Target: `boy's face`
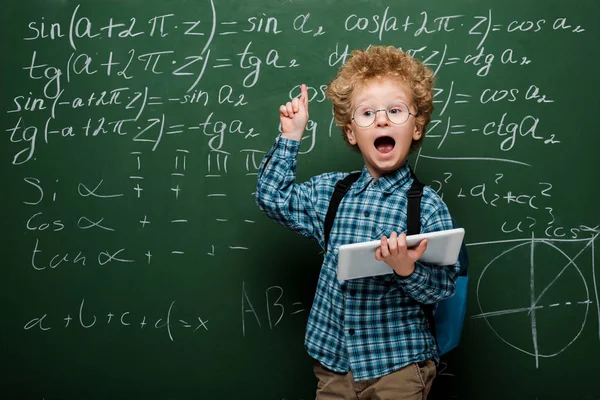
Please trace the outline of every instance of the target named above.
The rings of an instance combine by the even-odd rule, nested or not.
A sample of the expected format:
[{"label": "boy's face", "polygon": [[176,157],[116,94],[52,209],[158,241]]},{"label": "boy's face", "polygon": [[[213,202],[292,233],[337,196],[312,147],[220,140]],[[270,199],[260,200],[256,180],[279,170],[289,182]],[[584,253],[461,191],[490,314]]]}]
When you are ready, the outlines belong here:
[{"label": "boy's face", "polygon": [[[349,143],[353,145],[358,145],[367,169],[373,177],[378,178],[395,171],[404,164],[409,153],[412,141],[421,138],[421,127],[417,126],[414,115],[417,111],[412,103],[412,95],[405,85],[397,79],[386,77],[384,78],[376,78],[355,89],[351,99],[352,103],[353,119],[350,124],[346,125],[345,130]],[[370,126],[366,126],[372,120],[374,115],[374,121]],[[376,110],[388,110],[389,119],[384,111]],[[391,119],[397,123],[392,123]]]}]

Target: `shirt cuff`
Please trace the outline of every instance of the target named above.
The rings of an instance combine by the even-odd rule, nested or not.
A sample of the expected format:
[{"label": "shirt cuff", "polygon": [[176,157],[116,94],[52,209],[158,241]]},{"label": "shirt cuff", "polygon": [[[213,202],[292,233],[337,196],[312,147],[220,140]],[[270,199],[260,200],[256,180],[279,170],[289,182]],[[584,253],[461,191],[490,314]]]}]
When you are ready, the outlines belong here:
[{"label": "shirt cuff", "polygon": [[417,289],[423,286],[428,279],[429,271],[425,268],[419,262],[415,262],[415,268],[412,274],[405,277],[399,275],[394,271],[395,280],[409,290]]},{"label": "shirt cuff", "polygon": [[282,158],[295,158],[298,154],[301,142],[299,141],[289,139],[278,136],[277,141],[273,155]]}]

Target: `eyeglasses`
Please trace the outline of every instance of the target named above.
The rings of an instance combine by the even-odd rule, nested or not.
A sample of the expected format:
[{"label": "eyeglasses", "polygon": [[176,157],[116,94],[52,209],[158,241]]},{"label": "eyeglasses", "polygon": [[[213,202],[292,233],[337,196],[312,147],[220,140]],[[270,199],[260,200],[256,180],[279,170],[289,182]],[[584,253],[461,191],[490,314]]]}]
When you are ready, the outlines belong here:
[{"label": "eyeglasses", "polygon": [[376,110],[372,107],[367,105],[361,105],[356,108],[352,116],[352,120],[360,127],[366,128],[370,126],[375,122],[377,113],[381,111],[385,112],[388,120],[395,125],[400,125],[404,123],[409,119],[410,115],[416,116],[417,114],[410,112],[408,106],[403,102],[396,102],[383,109]]}]

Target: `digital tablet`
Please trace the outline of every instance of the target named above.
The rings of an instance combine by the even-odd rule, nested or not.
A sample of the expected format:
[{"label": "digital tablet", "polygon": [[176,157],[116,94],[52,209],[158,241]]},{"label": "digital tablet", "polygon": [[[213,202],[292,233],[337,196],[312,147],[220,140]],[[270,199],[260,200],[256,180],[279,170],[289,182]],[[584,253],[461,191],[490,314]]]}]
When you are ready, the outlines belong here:
[{"label": "digital tablet", "polygon": [[[378,275],[389,274],[393,272],[392,268],[383,262],[375,260],[375,254],[376,250],[381,244],[380,240],[344,245],[339,247],[337,275],[339,280],[346,280]],[[421,234],[407,236],[407,244],[409,248],[417,247],[422,239],[428,239],[427,249],[419,261],[437,265],[452,265],[456,263],[464,236],[465,232],[463,228],[452,229]]]}]

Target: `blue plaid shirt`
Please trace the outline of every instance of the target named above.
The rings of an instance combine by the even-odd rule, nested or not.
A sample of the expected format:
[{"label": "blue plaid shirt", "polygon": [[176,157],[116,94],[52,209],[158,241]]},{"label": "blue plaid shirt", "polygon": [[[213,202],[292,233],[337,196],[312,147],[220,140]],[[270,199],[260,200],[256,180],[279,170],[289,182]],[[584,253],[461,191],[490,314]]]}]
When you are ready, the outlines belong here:
[{"label": "blue plaid shirt", "polygon": [[[338,245],[379,239],[383,236],[406,231],[407,192],[412,182],[409,168],[406,164],[396,172],[375,180],[364,167],[358,181],[353,184],[340,205],[331,232],[306,330],[305,343],[308,354],[333,371],[343,373],[351,370],[357,381],[381,377],[412,363],[433,358],[438,363],[439,359],[435,340],[430,332],[427,318],[420,304],[434,304],[454,294],[455,282],[460,270],[459,264],[443,267],[416,262],[415,270],[409,277],[403,278],[395,274],[344,281],[337,280]],[[260,168],[256,196],[257,204],[269,217],[303,235],[314,239],[324,248],[324,220],[336,182],[348,174],[336,172],[319,175],[302,184],[296,184],[296,160],[300,142],[279,137],[274,146],[265,156]],[[452,229],[452,220],[446,205],[431,188],[425,187],[421,203],[421,233]]]}]

